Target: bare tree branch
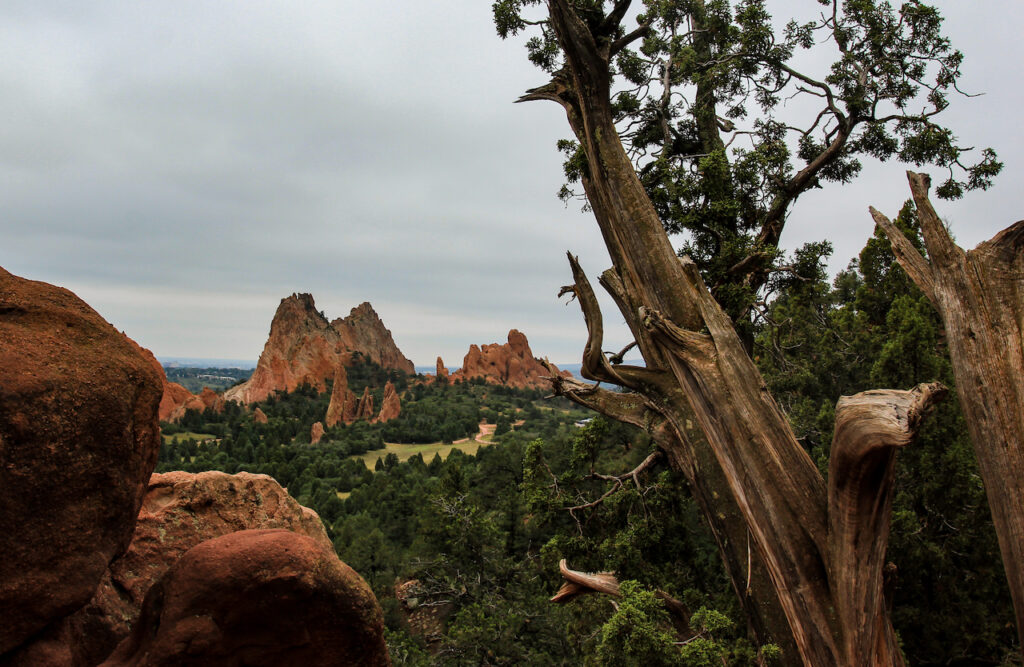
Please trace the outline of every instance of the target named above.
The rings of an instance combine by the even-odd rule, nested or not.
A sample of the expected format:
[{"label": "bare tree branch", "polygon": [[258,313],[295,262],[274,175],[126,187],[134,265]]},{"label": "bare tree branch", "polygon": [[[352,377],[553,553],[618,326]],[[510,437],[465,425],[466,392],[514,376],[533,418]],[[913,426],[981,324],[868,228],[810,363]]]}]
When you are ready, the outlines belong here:
[{"label": "bare tree branch", "polygon": [[907,273],[910,278],[934,304],[937,298],[935,290],[935,283],[931,267],[928,262],[898,228],[883,214],[873,207],[868,208],[877,225],[882,229],[889,241],[893,252],[900,265]]}]

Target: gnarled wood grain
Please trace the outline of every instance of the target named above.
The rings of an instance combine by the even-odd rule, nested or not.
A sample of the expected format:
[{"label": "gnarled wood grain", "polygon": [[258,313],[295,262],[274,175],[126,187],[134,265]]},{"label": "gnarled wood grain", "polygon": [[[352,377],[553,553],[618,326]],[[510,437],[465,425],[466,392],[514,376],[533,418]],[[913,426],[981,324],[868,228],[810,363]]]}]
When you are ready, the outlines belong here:
[{"label": "gnarled wood grain", "polygon": [[907,172],[929,258],[905,250],[911,244],[885,216],[871,208],[874,219],[885,232],[902,267],[935,305],[944,325],[960,403],[966,419],[991,511],[1013,602],[1019,636],[1024,638],[1024,345],[1024,220],[1016,223],[966,253],[954,243],[928,198],[929,176]]}]

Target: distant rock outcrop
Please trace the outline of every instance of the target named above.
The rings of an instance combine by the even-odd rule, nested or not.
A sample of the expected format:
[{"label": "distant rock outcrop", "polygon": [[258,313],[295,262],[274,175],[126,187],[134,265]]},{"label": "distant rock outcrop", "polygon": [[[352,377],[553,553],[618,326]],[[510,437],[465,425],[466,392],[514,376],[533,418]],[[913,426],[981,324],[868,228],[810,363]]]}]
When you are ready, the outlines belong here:
[{"label": "distant rock outcrop", "polygon": [[168,381],[162,368],[157,361],[156,365],[159,369],[163,383],[163,394],[159,409],[159,419],[162,421],[177,422],[184,416],[187,410],[193,409],[201,412],[211,408],[218,413],[224,412],[224,400],[222,396],[208,387],[204,387],[201,393],[197,395],[193,394],[180,384]]},{"label": "distant rock outcrop", "polygon": [[354,396],[348,387],[347,380],[347,374],[344,364],[338,363],[333,380],[332,392],[325,419],[325,423],[327,427],[331,427],[336,426],[339,422],[351,423],[345,419],[346,400],[354,400]]},{"label": "distant rock outcrop", "polygon": [[323,392],[326,388],[326,380],[333,377],[339,364],[347,365],[355,351],[384,367],[415,373],[413,363],[402,355],[391,335],[368,302],[353,308],[348,317],[330,322],[317,310],[311,294],[294,294],[282,300],[271,323],[270,334],[255,371],[249,380],[226,391],[224,398],[247,404],[266,399],[275,391],[293,391],[305,382]]},{"label": "distant rock outcrop", "polygon": [[331,543],[319,518],[313,511],[300,505],[271,477],[243,472],[232,475],[216,471],[193,473],[178,472],[151,475],[130,546],[123,556],[111,564],[90,603],[70,618],[70,635],[65,640],[77,664],[95,665],[109,655],[119,642],[127,636],[136,620],[147,592],[183,554],[201,542],[230,533],[250,529],[284,528],[310,537],[325,548],[331,548]]},{"label": "distant rock outcrop", "polygon": [[267,415],[263,412],[261,408],[257,407],[253,413],[253,419],[254,423],[264,424],[268,424],[268,419]]},{"label": "distant rock outcrop", "polygon": [[187,552],[147,594],[139,621],[131,634],[103,664],[107,667],[140,667],[147,665],[300,665],[308,667],[339,665],[385,666],[390,664],[384,639],[382,612],[367,584],[357,574],[338,559],[333,550],[308,537],[286,530],[245,530],[202,542]]},{"label": "distant rock outcrop", "polygon": [[368,421],[373,418],[374,408],[373,404],[374,400],[373,396],[370,392],[369,387],[365,387],[362,397],[359,400],[355,418],[358,420],[364,420]]},{"label": "distant rock outcrop", "polygon": [[435,377],[439,380],[443,378],[446,380],[449,378],[449,373],[447,368],[444,364],[442,358],[438,355],[436,363],[436,375]]},{"label": "distant rock outcrop", "polygon": [[322,423],[318,421],[313,424],[311,428],[311,432],[310,436],[311,440],[311,444],[318,444],[323,437],[325,432],[324,427]]},{"label": "distant rock outcrop", "polygon": [[375,421],[378,423],[384,423],[398,417],[401,412],[401,402],[396,390],[392,382],[388,381],[385,386],[383,394],[380,412]]},{"label": "distant rock outcrop", "polygon": [[173,415],[178,413],[183,414],[184,412],[183,406],[195,398],[191,392],[180,384],[168,381],[161,366],[160,371],[163,384],[163,393],[159,408],[159,419],[162,421],[170,421]]},{"label": "distant rock outcrop", "polygon": [[[67,615],[88,602],[111,561],[127,549],[145,490],[160,449],[158,410],[163,391],[162,381],[148,354],[68,290],[21,278],[0,270],[0,482],[0,657],[33,651],[26,641],[34,643]],[[56,655],[41,647],[21,664],[51,664]]]},{"label": "distant rock outcrop", "polygon": [[[551,384],[544,378],[552,374],[539,360],[534,358],[525,335],[513,328],[508,335],[508,342],[504,344],[486,344],[481,347],[473,343],[464,359],[462,367],[451,376],[452,380],[468,380],[476,378],[482,378],[489,383],[519,388],[548,388]],[[552,364],[553,371],[566,376],[570,373],[560,371]]]}]

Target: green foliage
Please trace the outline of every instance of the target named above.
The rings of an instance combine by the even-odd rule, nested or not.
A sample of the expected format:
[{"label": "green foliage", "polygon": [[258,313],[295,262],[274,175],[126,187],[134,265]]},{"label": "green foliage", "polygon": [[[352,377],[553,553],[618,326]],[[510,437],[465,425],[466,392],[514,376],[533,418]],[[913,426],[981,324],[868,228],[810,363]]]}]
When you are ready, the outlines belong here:
[{"label": "green foliage", "polygon": [[650,591],[644,590],[638,582],[628,580],[621,582],[621,599],[615,612],[602,627],[596,655],[598,665],[649,667],[679,665],[679,654],[674,644],[675,638],[672,632],[666,629],[671,627],[664,605]]},{"label": "green foliage", "polygon": [[[609,68],[613,79],[611,105],[623,143],[667,231],[683,235],[681,251],[694,259],[719,302],[744,330],[756,297],[790,261],[778,250],[778,240],[792,205],[802,193],[830,182],[847,184],[859,174],[864,155],[880,160],[895,159],[918,166],[935,165],[949,174],[936,190],[939,197],[956,198],[968,190],[988,188],[1002,167],[993,150],[984,148],[973,165],[951,130],[939,124],[939,116],[958,92],[963,57],[942,33],[942,17],[935,7],[916,0],[895,5],[874,0],[837,2],[813,22],[774,22],[766,0],[644,0],[638,22],[648,28],[617,52]],[[496,29],[502,38],[524,31],[533,35],[526,43],[529,59],[550,74],[565,65],[555,32],[534,0],[502,0],[493,4]],[[618,3],[576,0],[570,4],[598,41],[621,39],[630,29],[613,16]],[[566,185],[559,194],[564,200],[578,195],[573,189],[587,173],[586,157],[576,141],[561,140],[557,147],[565,156]],[[779,103],[796,98],[802,103],[788,106],[783,119]]]}]

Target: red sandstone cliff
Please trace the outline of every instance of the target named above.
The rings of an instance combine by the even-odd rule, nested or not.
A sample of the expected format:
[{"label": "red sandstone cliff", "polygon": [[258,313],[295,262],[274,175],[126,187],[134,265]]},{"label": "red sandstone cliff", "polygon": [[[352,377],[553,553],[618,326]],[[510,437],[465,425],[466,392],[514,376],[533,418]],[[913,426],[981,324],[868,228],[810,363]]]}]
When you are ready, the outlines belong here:
[{"label": "red sandstone cliff", "polygon": [[[534,358],[525,335],[513,328],[508,335],[508,342],[504,344],[486,344],[481,347],[473,343],[464,359],[462,368],[451,375],[452,380],[466,380],[482,377],[489,383],[519,388],[550,388],[550,383],[544,379],[551,374],[540,361]],[[560,372],[553,365],[555,372]],[[568,372],[561,372],[564,376]]]},{"label": "red sandstone cliff", "polygon": [[233,400],[246,404],[263,400],[277,390],[292,391],[305,382],[323,392],[326,388],[326,379],[334,377],[339,364],[346,365],[355,351],[386,368],[395,368],[411,374],[414,370],[413,363],[401,353],[388,330],[369,304],[364,303],[353,309],[348,317],[330,322],[317,310],[311,294],[294,294],[282,300],[271,323],[270,334],[255,371],[249,380],[228,390],[224,396],[226,400]]}]

